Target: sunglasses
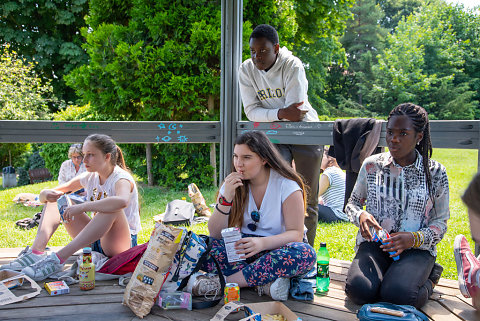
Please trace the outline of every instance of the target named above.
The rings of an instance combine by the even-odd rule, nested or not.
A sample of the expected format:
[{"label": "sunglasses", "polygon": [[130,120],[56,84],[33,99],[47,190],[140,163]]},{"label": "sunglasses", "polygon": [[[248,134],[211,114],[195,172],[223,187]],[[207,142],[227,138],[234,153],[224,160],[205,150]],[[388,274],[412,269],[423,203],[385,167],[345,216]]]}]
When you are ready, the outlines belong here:
[{"label": "sunglasses", "polygon": [[82,144],[73,144],[69,147],[72,148],[77,148],[82,149]]},{"label": "sunglasses", "polygon": [[255,222],[254,223],[250,223],[246,226],[252,231],[256,231],[258,222],[259,222],[260,218],[260,213],[257,211],[252,211],[250,215],[251,215],[251,219]]}]

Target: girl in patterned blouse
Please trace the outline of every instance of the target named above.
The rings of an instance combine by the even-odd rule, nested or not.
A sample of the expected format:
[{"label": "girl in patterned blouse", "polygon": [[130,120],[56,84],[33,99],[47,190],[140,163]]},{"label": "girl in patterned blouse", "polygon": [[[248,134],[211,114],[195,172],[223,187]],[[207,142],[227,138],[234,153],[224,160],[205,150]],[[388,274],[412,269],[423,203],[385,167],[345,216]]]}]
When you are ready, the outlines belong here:
[{"label": "girl in patterned blouse", "polygon": [[[410,305],[421,307],[426,303],[440,277],[443,268],[436,263],[436,246],[442,239],[447,229],[447,221],[449,217],[449,188],[445,167],[439,163],[430,159],[432,152],[428,116],[424,108],[410,103],[404,103],[394,108],[389,114],[386,131],[386,140],[389,152],[371,156],[365,160],[360,170],[357,182],[346,207],[346,212],[352,222],[359,227],[356,243],[356,255],[348,273],[345,292],[357,304],[379,301]],[[384,245],[378,242],[372,242],[372,232],[383,229],[390,234],[389,242]],[[395,256],[400,259],[394,261]]]}]

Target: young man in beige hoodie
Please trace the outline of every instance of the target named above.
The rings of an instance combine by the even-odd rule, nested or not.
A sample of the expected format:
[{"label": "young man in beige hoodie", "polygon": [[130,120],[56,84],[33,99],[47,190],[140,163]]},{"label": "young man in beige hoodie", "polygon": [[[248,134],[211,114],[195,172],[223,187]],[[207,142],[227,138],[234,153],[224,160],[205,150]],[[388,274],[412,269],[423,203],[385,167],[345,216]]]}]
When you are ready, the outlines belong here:
[{"label": "young man in beige hoodie", "polygon": [[[308,83],[303,65],[299,58],[295,57],[286,47],[280,48],[278,34],[272,26],[263,24],[256,27],[250,37],[250,46],[251,58],[243,62],[239,69],[239,79],[241,95],[246,116],[250,121],[259,122],[287,121],[296,122],[319,122],[317,112],[313,109],[308,100]],[[307,145],[277,144],[278,149],[284,158],[291,163],[294,159],[297,172],[303,177],[305,183],[308,187],[307,206],[307,213],[305,220],[308,241],[313,247],[318,221],[317,199],[321,160],[323,155],[323,145]]]}]

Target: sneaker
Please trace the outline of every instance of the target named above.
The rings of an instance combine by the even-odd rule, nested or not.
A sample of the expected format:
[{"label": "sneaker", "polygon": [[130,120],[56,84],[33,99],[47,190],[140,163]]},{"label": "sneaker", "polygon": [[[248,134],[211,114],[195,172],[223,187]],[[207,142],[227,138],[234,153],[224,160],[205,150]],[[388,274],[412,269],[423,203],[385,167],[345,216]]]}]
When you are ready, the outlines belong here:
[{"label": "sneaker", "polygon": [[440,279],[441,275],[443,271],[443,267],[438,263],[434,263],[434,266],[428,278],[432,283],[434,288],[437,285]]},{"label": "sneaker", "polygon": [[459,285],[460,290],[463,295],[468,298],[475,296],[475,295],[479,289],[478,286],[478,272],[480,268],[480,264],[479,260],[475,257],[470,248],[465,236],[461,235],[457,235],[454,242],[454,255],[456,261]]},{"label": "sneaker", "polygon": [[41,281],[56,273],[63,271],[63,264],[60,263],[60,261],[55,252],[53,252],[49,255],[44,257],[43,259],[32,265],[23,269],[22,272],[36,281]]},{"label": "sneaker", "polygon": [[257,286],[257,291],[260,296],[266,294],[270,296],[273,300],[280,301],[286,301],[289,296],[290,282],[290,278],[278,278],[278,279],[270,283],[261,286]]},{"label": "sneaker", "polygon": [[217,296],[221,291],[221,287],[220,280],[218,275],[209,274],[205,274],[200,272],[193,274],[188,283],[187,289],[189,289],[191,285],[191,293],[195,296]]},{"label": "sneaker", "polygon": [[0,270],[9,269],[9,270],[20,271],[25,268],[34,264],[46,257],[46,253],[39,255],[33,254],[31,248],[30,249],[28,245],[25,249],[20,252],[16,259],[7,264],[0,266]]}]

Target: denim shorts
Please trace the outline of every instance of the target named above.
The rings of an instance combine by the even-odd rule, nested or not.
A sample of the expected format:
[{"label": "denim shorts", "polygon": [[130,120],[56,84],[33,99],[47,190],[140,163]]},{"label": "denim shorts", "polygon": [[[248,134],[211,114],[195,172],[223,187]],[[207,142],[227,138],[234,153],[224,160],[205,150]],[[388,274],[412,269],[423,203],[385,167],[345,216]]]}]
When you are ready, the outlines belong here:
[{"label": "denim shorts", "polygon": [[[95,251],[107,256],[102,249],[100,240],[98,240],[91,244],[92,251]],[[137,246],[137,235],[131,235],[131,247]]]}]

